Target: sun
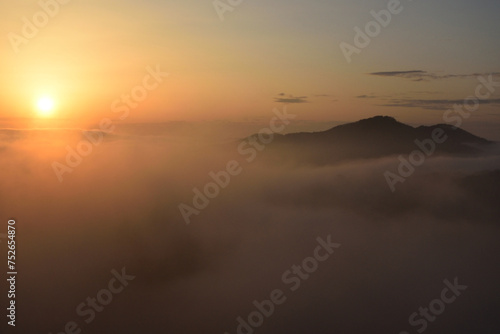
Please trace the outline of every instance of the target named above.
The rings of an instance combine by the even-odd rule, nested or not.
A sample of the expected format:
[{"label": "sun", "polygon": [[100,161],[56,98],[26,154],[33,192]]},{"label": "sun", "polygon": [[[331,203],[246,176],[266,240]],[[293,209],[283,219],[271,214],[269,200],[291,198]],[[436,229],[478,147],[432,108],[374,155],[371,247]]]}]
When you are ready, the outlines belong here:
[{"label": "sun", "polygon": [[53,99],[49,97],[43,97],[39,99],[38,100],[36,104],[37,110],[39,115],[45,117],[51,116],[53,114],[55,106],[55,103]]}]

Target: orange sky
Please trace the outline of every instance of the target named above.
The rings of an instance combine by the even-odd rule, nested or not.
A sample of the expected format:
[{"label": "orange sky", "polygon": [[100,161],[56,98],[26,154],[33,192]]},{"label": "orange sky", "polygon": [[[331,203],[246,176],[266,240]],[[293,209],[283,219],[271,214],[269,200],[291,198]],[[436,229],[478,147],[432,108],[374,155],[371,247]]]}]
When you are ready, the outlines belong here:
[{"label": "orange sky", "polygon": [[[36,108],[37,101],[44,96],[52,97],[56,107],[51,119],[62,120],[84,127],[106,117],[117,118],[111,107],[112,103],[142,83],[147,73],[146,67],[158,67],[171,74],[130,112],[127,122],[186,120],[241,120],[265,117],[283,98],[295,102],[293,107],[301,115],[300,119],[350,121],[379,114],[392,115],[403,121],[420,123],[440,121],[443,111],[437,108],[390,106],[394,100],[460,100],[472,94],[477,84],[475,77],[427,78],[417,81],[403,77],[368,75],[373,72],[420,70],[435,76],[494,72],[499,49],[484,32],[493,23],[475,24],[475,30],[461,35],[459,39],[449,40],[452,30],[444,27],[459,29],[454,16],[459,12],[447,11],[449,17],[427,17],[430,26],[416,28],[413,24],[431,11],[437,16],[444,6],[418,3],[406,6],[405,10],[349,64],[338,46],[342,42],[352,43],[354,25],[363,26],[372,19],[367,12],[384,9],[386,1],[375,1],[367,5],[354,5],[347,1],[317,1],[311,4],[286,5],[281,1],[271,4],[245,3],[227,14],[222,22],[211,3],[199,1],[186,4],[168,4],[158,1],[143,3],[135,1],[81,2],[73,1],[59,6],[55,13],[34,37],[26,39],[27,43],[13,46],[12,35],[23,36],[24,16],[31,22],[41,9],[35,1],[21,1],[2,5],[0,28],[6,37],[0,45],[1,62],[0,67],[0,118],[4,124],[28,125],[42,116]],[[473,53],[466,51],[459,55],[454,52],[471,40],[485,52],[472,64]],[[482,107],[475,121],[491,121],[488,115],[496,111],[495,104]]]}]

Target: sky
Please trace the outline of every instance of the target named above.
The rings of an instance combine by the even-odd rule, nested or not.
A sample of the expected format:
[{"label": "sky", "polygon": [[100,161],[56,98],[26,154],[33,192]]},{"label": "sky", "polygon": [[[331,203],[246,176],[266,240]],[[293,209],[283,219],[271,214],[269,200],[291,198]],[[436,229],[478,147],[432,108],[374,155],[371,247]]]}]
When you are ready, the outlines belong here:
[{"label": "sky", "polygon": [[[374,18],[369,12],[387,10],[390,1],[349,1],[345,0],[281,1],[245,0],[234,7],[220,1],[228,10],[219,12],[212,1],[82,1],[74,0],[58,5],[57,12],[44,23],[39,2],[23,0],[0,5],[0,85],[0,122],[3,127],[31,127],[43,124],[56,127],[65,124],[88,128],[106,116],[115,120],[122,115],[113,111],[112,104],[141,84],[148,73],[147,68],[159,68],[168,74],[156,88],[147,92],[147,97],[132,108],[125,122],[211,121],[220,120],[237,122],[268,118],[271,109],[285,103],[299,114],[301,120],[346,122],[381,114],[393,116],[404,122],[418,124],[442,122],[443,112],[453,104],[473,95],[478,84],[477,76],[500,72],[500,46],[497,41],[500,23],[496,17],[500,8],[498,1],[401,1],[398,14],[391,14],[391,21],[371,38],[368,46],[361,48],[347,60],[340,46],[343,42],[355,46],[355,27],[365,28]],[[496,91],[463,126],[490,129],[484,133],[495,133],[500,122],[498,108],[500,93]],[[26,38],[22,31],[30,33],[23,18],[33,23],[36,18],[42,21],[37,33],[20,43],[18,38]],[[42,113],[37,103],[42,97],[49,97],[54,103],[53,113]]]},{"label": "sky", "polygon": [[[275,289],[283,290],[287,298],[255,333],[333,333],[356,334],[418,333],[412,315],[442,299],[446,282],[457,282],[468,287],[435,321],[429,321],[425,334],[498,333],[500,305],[499,239],[500,146],[474,139],[448,126],[413,131],[386,118],[376,118],[324,134],[280,135],[293,132],[316,131],[378,115],[388,115],[413,126],[441,123],[454,105],[477,110],[460,118],[466,131],[500,142],[500,84],[499,1],[363,0],[176,0],[14,0],[0,3],[0,213],[0,249],[7,254],[6,221],[15,218],[18,255],[17,328],[8,330],[4,312],[0,333],[70,333],[67,324],[74,321],[84,333],[252,333],[236,329],[240,317],[248,319],[261,301],[268,300]],[[136,278],[90,322],[80,315],[79,306],[96,297],[101,304],[115,271],[125,271]],[[304,267],[317,255],[318,237],[342,245],[303,280],[299,291],[292,290],[283,275],[299,264]],[[0,291],[8,291],[6,279],[0,279]],[[9,300],[3,296],[0,305],[6,311]]]}]

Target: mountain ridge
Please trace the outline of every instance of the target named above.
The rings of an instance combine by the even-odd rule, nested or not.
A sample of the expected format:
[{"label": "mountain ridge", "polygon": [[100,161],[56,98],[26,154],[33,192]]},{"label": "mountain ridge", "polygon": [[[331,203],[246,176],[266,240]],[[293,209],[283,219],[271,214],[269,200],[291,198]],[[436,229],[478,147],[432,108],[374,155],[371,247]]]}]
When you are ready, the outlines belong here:
[{"label": "mountain ridge", "polygon": [[349,123],[343,124],[321,132],[304,132],[276,135],[273,143],[269,145],[273,154],[286,158],[296,156],[300,161],[324,164],[342,160],[376,158],[401,154],[409,154],[417,148],[416,142],[426,142],[432,139],[437,130],[446,140],[441,143],[435,143],[436,147],[435,154],[440,155],[449,155],[470,156],[485,154],[494,142],[488,140],[470,133],[460,128],[456,128],[448,124],[425,125],[414,127],[400,122],[390,116],[376,116]]}]

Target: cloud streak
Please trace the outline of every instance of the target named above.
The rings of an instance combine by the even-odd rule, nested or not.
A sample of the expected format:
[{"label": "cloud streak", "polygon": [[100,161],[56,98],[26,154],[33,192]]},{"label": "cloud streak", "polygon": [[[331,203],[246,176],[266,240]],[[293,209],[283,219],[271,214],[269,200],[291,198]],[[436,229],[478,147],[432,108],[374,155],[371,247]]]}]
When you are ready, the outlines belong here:
[{"label": "cloud streak", "polygon": [[500,75],[500,72],[481,73],[463,74],[441,74],[429,72],[421,70],[412,70],[408,71],[397,71],[377,72],[373,72],[368,74],[374,76],[386,77],[390,77],[401,78],[411,80],[417,82],[422,81],[426,81],[448,79],[460,79],[473,78],[479,76],[492,75],[496,76]]},{"label": "cloud streak", "polygon": [[280,103],[291,104],[295,104],[308,103],[307,96],[301,96],[287,95],[283,93],[281,93],[275,98],[275,102]]},{"label": "cloud streak", "polygon": [[[389,107],[397,107],[418,108],[422,108],[428,110],[440,110],[438,111],[446,110],[456,104],[462,105],[465,101],[463,99],[459,100],[455,99],[394,99],[385,104],[381,104],[380,106]],[[495,105],[500,105],[500,99],[487,99],[485,100],[480,100],[479,102],[480,104]]]},{"label": "cloud streak", "polygon": [[374,95],[358,95],[360,96],[356,96],[356,98],[361,99],[373,99],[378,97]]}]

